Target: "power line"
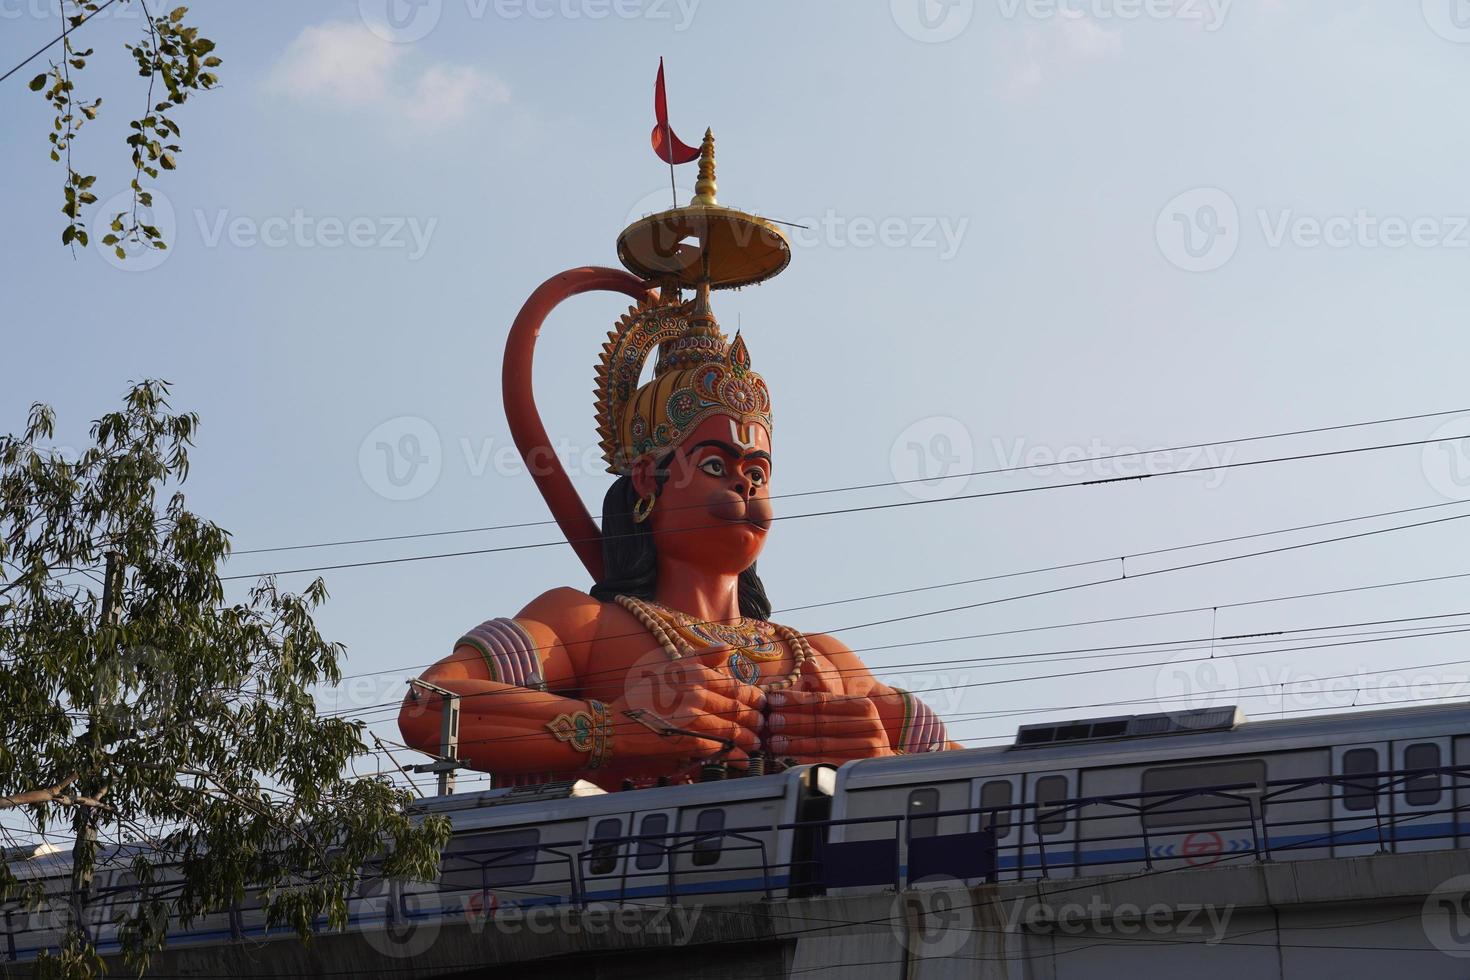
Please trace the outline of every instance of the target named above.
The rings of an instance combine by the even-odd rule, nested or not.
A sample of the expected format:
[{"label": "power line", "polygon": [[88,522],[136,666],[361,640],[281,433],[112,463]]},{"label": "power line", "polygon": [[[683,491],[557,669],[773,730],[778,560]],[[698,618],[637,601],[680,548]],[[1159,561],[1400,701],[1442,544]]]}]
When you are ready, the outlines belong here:
[{"label": "power line", "polygon": [[[1468,409],[1463,409],[1312,428],[1158,449],[1087,458],[1076,462],[1091,464],[1251,442],[1262,441],[1469,413]],[[557,521],[548,519],[477,527],[338,540],[241,550],[231,553],[238,556],[389,542],[464,534],[553,526]],[[865,484],[859,484],[770,495],[772,500],[787,499],[901,486],[917,483],[932,484],[936,482],[1029,471],[1058,465],[1049,463],[1003,467],[952,474],[934,478],[924,477]],[[683,505],[680,509],[697,508],[704,505]]]},{"label": "power line", "polygon": [[[1397,531],[1422,527],[1449,521],[1470,518],[1470,513],[1444,518],[1307,542],[1238,555],[1228,556],[1111,578],[1094,580],[1009,596],[1005,596],[936,610],[931,610],[864,623],[841,626],[818,631],[822,633],[839,633],[877,626],[986,607],[1020,599],[1039,597],[1116,582],[1193,569],[1247,558],[1258,557],[1326,544],[1352,540]],[[411,664],[382,670],[346,676],[342,680],[398,672],[428,665],[424,664]],[[577,678],[581,686],[600,677],[616,676],[618,669],[609,669],[589,672]],[[930,644],[938,641],[930,639],[888,645],[881,649],[893,649]],[[614,634],[603,639],[644,635],[642,630],[621,634]],[[1254,604],[1283,600],[1267,599],[1239,605]],[[1445,576],[1449,578],[1463,576]]]},{"label": "power line", "polygon": [[[1470,625],[1456,624],[1433,632],[1421,632],[1392,636],[1382,636],[1262,650],[1254,650],[1214,657],[1205,656],[1092,668],[1061,673],[1034,675],[934,686],[919,693],[928,694],[943,691],[954,691],[1084,676],[1182,664],[1232,660],[1283,653],[1293,653],[1391,642],[1407,639],[1421,639],[1470,633]],[[459,746],[499,744],[546,738],[544,732],[535,731],[519,734],[495,736],[478,739],[460,739]],[[472,700],[497,696],[508,692],[502,690],[461,695],[461,706]],[[612,725],[615,731],[620,725],[628,730],[637,730],[637,723],[614,721]],[[1469,611],[1446,615],[1470,615]],[[1150,651],[1137,651],[1128,655],[1138,655]],[[718,717],[723,712],[711,712]]]},{"label": "power line", "polygon": [[[29,56],[0,76],[0,82],[3,82],[56,44],[64,40],[70,32],[75,31],[92,18],[112,5],[117,0],[105,0],[97,9],[88,13],[75,24],[65,29],[62,34],[48,42]],[[62,14],[63,18],[67,16],[63,10]]]},{"label": "power line", "polygon": [[[1462,440],[1470,437],[1469,433],[1458,436],[1375,445],[1232,463],[1216,464],[1127,477],[1108,478],[980,492],[930,500],[911,500],[857,506],[773,517],[772,521],[788,521],[984,499],[1063,489],[1086,487],[1125,482],[1137,482],[1155,477],[1176,476],[1290,462],[1296,462]],[[523,551],[580,543],[591,538],[557,540],[435,554],[370,560],[227,576],[222,576],[220,581],[229,581],[390,565],[429,560]],[[662,533],[684,533],[722,526],[727,522],[697,526]],[[604,541],[646,532],[637,531],[620,535],[600,534],[596,540]]]}]

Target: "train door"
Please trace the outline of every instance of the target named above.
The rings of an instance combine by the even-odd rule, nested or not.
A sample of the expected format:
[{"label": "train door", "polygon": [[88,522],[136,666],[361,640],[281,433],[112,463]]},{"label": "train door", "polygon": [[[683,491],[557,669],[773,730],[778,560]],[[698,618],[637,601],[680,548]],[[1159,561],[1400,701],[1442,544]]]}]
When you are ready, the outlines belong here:
[{"label": "train door", "polygon": [[625,814],[593,815],[588,820],[585,847],[580,857],[580,871],[584,899],[590,901],[618,901],[624,889],[629,847],[629,815]]},{"label": "train door", "polygon": [[[1017,775],[983,777],[972,781],[970,805],[976,812],[971,815],[968,829],[972,834],[987,828],[994,830],[996,845],[996,880],[1014,880],[1020,877],[1021,840],[1021,810],[1015,809],[1021,802],[1022,776]],[[972,885],[980,882],[970,881]]]},{"label": "train door", "polygon": [[[1391,767],[1387,741],[1337,746],[1332,749],[1332,772],[1336,776],[1357,778],[1331,786],[1332,855],[1336,857],[1374,854],[1391,846],[1392,805],[1389,796],[1381,792],[1381,778],[1370,774],[1388,771]],[[1383,837],[1380,845],[1379,826],[1381,819]]]},{"label": "train door", "polygon": [[632,842],[628,856],[630,863],[624,874],[624,896],[626,900],[663,901],[668,899],[670,849],[678,840],[672,836],[677,830],[677,810],[669,809],[637,813],[633,836],[637,839]]},{"label": "train door", "polygon": [[1059,804],[1077,797],[1076,770],[1028,773],[1024,780],[1024,809],[1019,811],[1023,850],[1018,866],[1022,877],[1073,877],[1076,873],[1076,830],[1078,811]]},{"label": "train door", "polygon": [[[1394,788],[1392,830],[1393,850],[1401,852],[1454,848],[1456,818],[1451,787],[1453,780],[1443,773],[1426,772],[1397,781]],[[1452,765],[1449,737],[1430,737],[1393,742],[1394,770],[1431,770]]]}]

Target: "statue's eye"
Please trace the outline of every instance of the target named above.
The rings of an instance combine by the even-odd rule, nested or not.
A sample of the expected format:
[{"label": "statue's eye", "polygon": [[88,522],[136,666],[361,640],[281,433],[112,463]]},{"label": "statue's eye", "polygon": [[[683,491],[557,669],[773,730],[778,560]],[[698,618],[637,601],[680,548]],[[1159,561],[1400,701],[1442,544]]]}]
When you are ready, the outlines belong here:
[{"label": "statue's eye", "polygon": [[752,485],[759,487],[765,484],[767,479],[765,471],[758,466],[751,469],[748,475]]},{"label": "statue's eye", "polygon": [[710,476],[719,477],[725,475],[725,467],[723,461],[717,457],[711,457],[699,464],[699,468]]}]

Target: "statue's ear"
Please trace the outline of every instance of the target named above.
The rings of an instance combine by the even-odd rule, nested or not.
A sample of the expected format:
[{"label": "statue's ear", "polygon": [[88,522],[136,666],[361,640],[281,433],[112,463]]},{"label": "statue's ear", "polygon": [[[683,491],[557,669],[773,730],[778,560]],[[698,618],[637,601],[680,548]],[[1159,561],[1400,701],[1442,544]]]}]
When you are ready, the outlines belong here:
[{"label": "statue's ear", "polygon": [[658,488],[657,460],[651,456],[645,455],[634,462],[630,473],[634,491],[640,499],[646,498],[650,495],[657,495]]}]

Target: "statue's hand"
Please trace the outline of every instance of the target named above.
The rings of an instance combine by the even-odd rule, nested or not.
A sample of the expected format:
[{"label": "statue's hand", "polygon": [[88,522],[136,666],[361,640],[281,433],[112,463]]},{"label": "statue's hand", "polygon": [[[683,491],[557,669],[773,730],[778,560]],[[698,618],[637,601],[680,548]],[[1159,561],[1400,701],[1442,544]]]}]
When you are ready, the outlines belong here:
[{"label": "statue's hand", "polygon": [[888,737],[874,702],[870,698],[817,691],[789,689],[768,694],[767,748],[778,756],[793,757],[800,763],[832,762],[838,764],[853,759],[892,755]]},{"label": "statue's hand", "polygon": [[[718,756],[726,751],[717,739],[727,740],[735,745],[724,758],[742,764],[759,748],[766,697],[757,687],[739,682],[723,671],[732,648],[716,647],[697,655],[631,671],[625,695],[610,704],[616,724],[613,758],[652,757],[694,761]],[[656,725],[663,721],[684,733],[664,735],[628,718],[624,712],[637,710]]]}]

